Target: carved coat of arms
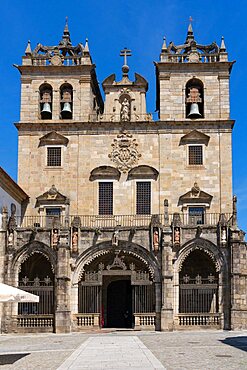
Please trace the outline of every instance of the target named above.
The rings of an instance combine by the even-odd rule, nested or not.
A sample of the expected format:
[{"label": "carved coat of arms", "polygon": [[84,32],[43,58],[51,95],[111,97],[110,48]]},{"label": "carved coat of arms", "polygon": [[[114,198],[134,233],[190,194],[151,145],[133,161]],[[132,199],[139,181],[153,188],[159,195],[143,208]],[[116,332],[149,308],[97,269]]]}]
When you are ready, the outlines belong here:
[{"label": "carved coat of arms", "polygon": [[125,173],[130,169],[131,169],[141,156],[141,154],[139,154],[137,149],[138,145],[136,141],[136,139],[133,139],[131,134],[126,133],[128,132],[124,132],[121,134],[117,135],[117,139],[114,139],[114,141],[112,145],[112,151],[110,155],[109,153],[109,158],[116,164],[118,169],[124,173]]}]

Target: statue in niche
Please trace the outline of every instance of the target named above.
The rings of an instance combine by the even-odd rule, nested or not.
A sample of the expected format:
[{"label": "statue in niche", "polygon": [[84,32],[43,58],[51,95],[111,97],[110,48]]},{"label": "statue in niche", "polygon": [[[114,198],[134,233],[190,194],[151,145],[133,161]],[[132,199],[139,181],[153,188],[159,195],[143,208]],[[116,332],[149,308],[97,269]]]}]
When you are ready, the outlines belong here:
[{"label": "statue in niche", "polygon": [[223,227],[222,230],[221,236],[221,240],[222,244],[225,244],[227,241],[227,236],[226,227]]},{"label": "statue in niche", "polygon": [[54,229],[52,233],[52,246],[55,247],[58,245],[59,239],[58,229]]},{"label": "statue in niche", "polygon": [[13,231],[10,231],[8,238],[8,245],[11,246],[13,245],[14,239],[14,235]]},{"label": "statue in niche", "polygon": [[153,232],[153,249],[154,251],[158,251],[159,249],[159,232],[157,228],[155,228]]},{"label": "statue in niche", "polygon": [[121,121],[130,121],[130,104],[129,100],[125,97],[121,105],[121,110],[120,115]]},{"label": "statue in niche", "polygon": [[114,232],[112,236],[112,245],[113,247],[117,247],[119,243],[119,231],[118,230],[114,231]]},{"label": "statue in niche", "polygon": [[72,252],[76,253],[77,251],[78,253],[78,230],[76,229],[73,230],[72,239]]},{"label": "statue in niche", "polygon": [[174,232],[174,243],[176,244],[180,244],[180,231],[179,227],[175,227]]}]

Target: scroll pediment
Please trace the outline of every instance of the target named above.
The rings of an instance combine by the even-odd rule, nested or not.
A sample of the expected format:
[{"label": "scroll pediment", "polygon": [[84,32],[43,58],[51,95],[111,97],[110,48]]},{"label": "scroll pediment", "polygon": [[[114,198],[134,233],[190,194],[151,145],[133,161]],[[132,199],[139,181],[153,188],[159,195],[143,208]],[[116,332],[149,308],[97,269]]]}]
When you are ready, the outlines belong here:
[{"label": "scroll pediment", "polygon": [[156,169],[150,166],[145,165],[141,165],[133,168],[128,172],[128,176],[127,180],[138,179],[152,179],[157,180],[159,173]]},{"label": "scroll pediment", "polygon": [[62,145],[67,146],[68,142],[69,142],[68,138],[67,138],[60,134],[55,131],[51,131],[53,132],[50,132],[39,139],[40,141],[39,146],[52,145]]},{"label": "scroll pediment", "polygon": [[119,170],[111,166],[99,166],[91,171],[89,180],[92,181],[102,179],[112,179],[119,180],[121,174]]},{"label": "scroll pediment", "polygon": [[212,200],[213,196],[205,192],[200,189],[197,183],[194,183],[194,185],[189,192],[185,193],[184,195],[180,196],[179,201],[179,205],[196,203],[200,203],[210,205],[210,204]]},{"label": "scroll pediment", "polygon": [[209,139],[210,141],[210,136],[207,135],[197,130],[194,130],[185,135],[180,139],[180,145],[189,144],[203,144],[208,145]]},{"label": "scroll pediment", "polygon": [[36,206],[39,206],[43,204],[64,204],[68,202],[68,198],[59,192],[53,184],[52,187],[46,192],[36,198]]}]

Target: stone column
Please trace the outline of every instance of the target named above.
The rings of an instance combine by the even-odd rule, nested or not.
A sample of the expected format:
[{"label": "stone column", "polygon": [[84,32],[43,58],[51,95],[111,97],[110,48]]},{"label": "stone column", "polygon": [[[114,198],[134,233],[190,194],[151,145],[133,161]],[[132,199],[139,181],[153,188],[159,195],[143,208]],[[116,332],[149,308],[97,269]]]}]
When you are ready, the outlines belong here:
[{"label": "stone column", "polygon": [[244,240],[244,233],[240,230],[232,229],[231,232],[231,275],[231,302],[230,309],[231,319],[231,323],[230,330],[247,330],[247,297],[246,293],[247,275],[246,255],[247,253],[247,244]]},{"label": "stone column", "polygon": [[71,285],[70,278],[70,263],[69,265],[70,257],[69,234],[68,230],[67,232],[60,231],[60,238],[57,253],[57,271],[55,292],[56,296],[55,326],[56,333],[67,333],[71,332],[71,322],[70,299],[70,289]]},{"label": "stone column", "polygon": [[165,227],[163,234],[162,258],[162,297],[161,320],[161,331],[169,331],[173,330],[173,281],[172,260],[171,237],[171,227]]}]

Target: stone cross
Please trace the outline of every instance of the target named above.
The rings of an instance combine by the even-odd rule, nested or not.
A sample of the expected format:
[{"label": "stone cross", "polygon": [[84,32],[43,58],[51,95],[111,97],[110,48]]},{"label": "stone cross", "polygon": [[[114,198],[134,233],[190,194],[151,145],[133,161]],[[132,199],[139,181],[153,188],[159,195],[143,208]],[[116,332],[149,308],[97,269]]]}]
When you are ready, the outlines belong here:
[{"label": "stone cross", "polygon": [[126,48],[124,48],[124,49],[120,51],[120,56],[123,56],[124,58],[124,65],[127,65],[127,56],[131,56],[132,54],[131,55],[131,50]]}]

